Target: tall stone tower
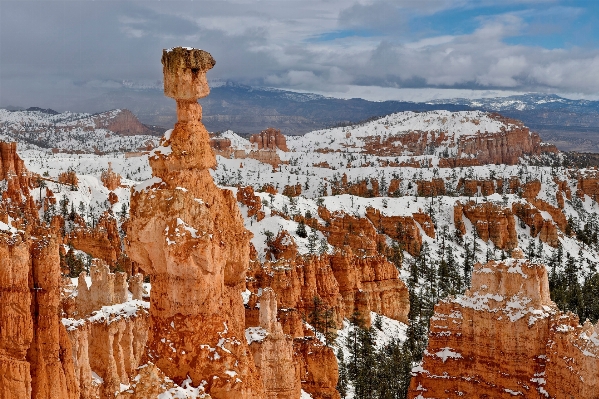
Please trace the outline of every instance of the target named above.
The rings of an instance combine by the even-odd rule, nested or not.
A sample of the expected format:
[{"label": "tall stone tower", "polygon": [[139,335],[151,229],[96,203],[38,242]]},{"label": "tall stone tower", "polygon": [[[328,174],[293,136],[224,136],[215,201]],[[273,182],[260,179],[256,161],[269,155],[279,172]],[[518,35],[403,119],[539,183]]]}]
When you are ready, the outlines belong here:
[{"label": "tall stone tower", "polygon": [[229,190],[220,190],[214,183],[208,169],[217,163],[209,143],[209,135],[201,122],[202,110],[196,100],[209,94],[206,72],[216,64],[210,53],[201,50],[177,47],[163,52],[164,94],[176,100],[178,120],[173,130],[166,133],[159,146],[149,158],[154,177],[134,189],[131,200],[131,220],[128,230],[128,254],[151,278],[150,330],[145,359],[154,363],[168,376],[179,384],[189,376],[195,386],[202,384],[212,398],[265,398],[264,389],[244,335],[245,317],[241,294],[245,284],[245,273],[249,260],[249,242],[252,234],[245,229],[236,201]]}]

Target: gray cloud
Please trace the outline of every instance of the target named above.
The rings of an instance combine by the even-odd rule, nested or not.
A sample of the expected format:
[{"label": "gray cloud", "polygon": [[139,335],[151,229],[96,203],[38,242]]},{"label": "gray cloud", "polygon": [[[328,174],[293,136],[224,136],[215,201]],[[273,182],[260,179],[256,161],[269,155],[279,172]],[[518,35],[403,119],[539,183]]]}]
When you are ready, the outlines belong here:
[{"label": "gray cloud", "polygon": [[438,87],[483,89],[536,90],[595,94],[599,92],[599,51],[595,48],[570,47],[550,50],[539,47],[508,44],[506,39],[523,33],[536,34],[559,32],[558,15],[574,18],[579,10],[547,4],[546,19],[540,18],[527,25],[525,11],[478,18],[479,27],[473,32],[463,35],[443,35],[430,30],[414,31],[409,22],[411,17],[433,14],[447,8],[471,8],[474,3],[463,1],[416,2],[412,1],[366,1],[351,3],[342,0],[230,1],[95,2],[65,1],[0,1],[0,105],[38,106],[64,108],[122,86],[124,80],[139,84],[154,84],[161,79],[161,49],[180,45],[200,47],[212,52],[217,62],[209,77],[296,89],[341,92],[349,85],[392,87]]}]

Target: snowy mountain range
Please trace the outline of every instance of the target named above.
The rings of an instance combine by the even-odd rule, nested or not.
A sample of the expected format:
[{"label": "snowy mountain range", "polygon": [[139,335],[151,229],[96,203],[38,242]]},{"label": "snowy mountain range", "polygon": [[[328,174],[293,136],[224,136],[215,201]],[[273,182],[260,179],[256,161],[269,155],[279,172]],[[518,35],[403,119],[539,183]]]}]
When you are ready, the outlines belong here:
[{"label": "snowy mountain range", "polygon": [[[211,88],[211,94],[200,101],[204,110],[204,123],[210,132],[232,130],[242,134],[255,133],[271,126],[281,130],[285,134],[301,134],[331,126],[356,122],[401,111],[414,111],[447,110],[451,111],[476,110],[499,112],[506,116],[523,121],[531,129],[538,132],[544,140],[557,145],[559,149],[586,152],[599,152],[599,101],[571,100],[554,95],[529,94],[506,97],[479,99],[455,99],[439,100],[422,103],[399,101],[369,101],[357,98],[349,99],[332,98],[310,93],[301,93],[278,89],[247,86],[228,81],[221,81]],[[161,87],[150,85],[146,86],[125,85],[120,89],[112,91],[91,100],[71,105],[70,110],[81,112],[103,112],[109,109],[130,109],[144,124],[160,126],[165,130],[176,122],[175,106],[164,96]]]}]

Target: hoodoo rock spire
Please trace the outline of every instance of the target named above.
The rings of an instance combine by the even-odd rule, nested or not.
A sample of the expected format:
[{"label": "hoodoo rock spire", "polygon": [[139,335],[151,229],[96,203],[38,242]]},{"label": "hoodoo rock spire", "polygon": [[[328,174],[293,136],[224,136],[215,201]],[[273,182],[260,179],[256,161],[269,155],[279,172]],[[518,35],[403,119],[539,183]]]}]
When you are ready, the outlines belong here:
[{"label": "hoodoo rock spire", "polygon": [[177,47],[163,52],[164,89],[166,95],[176,100],[178,120],[173,130],[166,133],[159,146],[149,158],[154,177],[136,188],[131,200],[131,221],[128,231],[130,256],[151,278],[150,332],[145,357],[178,384],[190,377],[194,386],[202,385],[212,398],[265,398],[263,386],[244,335],[245,318],[241,292],[245,287],[245,273],[249,260],[249,241],[252,235],[245,228],[235,199],[231,192],[217,188],[208,170],[217,162],[209,143],[208,133],[201,122],[201,107],[196,100],[209,94],[206,72],[215,65],[212,55],[202,50]]}]

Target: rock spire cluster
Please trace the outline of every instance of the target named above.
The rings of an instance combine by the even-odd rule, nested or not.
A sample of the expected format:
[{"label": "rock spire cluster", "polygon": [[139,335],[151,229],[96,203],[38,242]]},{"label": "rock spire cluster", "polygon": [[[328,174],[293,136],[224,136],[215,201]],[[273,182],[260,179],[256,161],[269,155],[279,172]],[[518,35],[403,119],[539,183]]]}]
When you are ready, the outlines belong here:
[{"label": "rock spire cluster", "polygon": [[523,258],[522,250],[516,249],[512,253],[513,258],[500,262],[492,261],[486,264],[477,264],[472,277],[472,286],[465,294],[443,300],[437,304],[431,321],[428,346],[421,365],[414,369],[408,398],[442,398],[479,397],[510,398],[517,396],[529,398],[595,398],[598,391],[599,347],[599,326],[594,326],[588,321],[581,326],[576,315],[561,313],[550,298],[548,278],[545,265],[533,263]]}]

